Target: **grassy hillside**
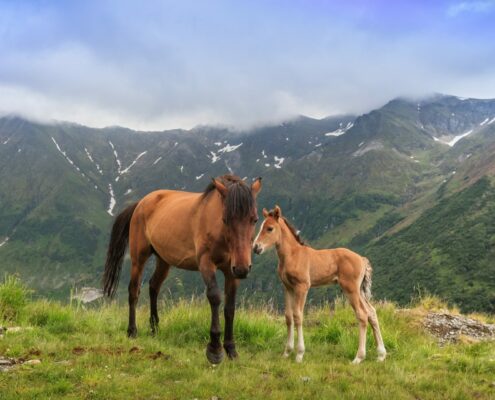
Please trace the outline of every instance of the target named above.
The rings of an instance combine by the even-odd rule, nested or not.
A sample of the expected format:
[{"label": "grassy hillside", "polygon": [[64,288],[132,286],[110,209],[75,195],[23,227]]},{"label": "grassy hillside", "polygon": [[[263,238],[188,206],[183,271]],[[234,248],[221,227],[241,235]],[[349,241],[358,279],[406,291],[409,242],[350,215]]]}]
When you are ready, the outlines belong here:
[{"label": "grassy hillside", "polygon": [[471,186],[446,198],[442,198],[437,204],[423,213],[414,223],[394,234],[386,235],[366,248],[366,253],[375,266],[374,281],[377,295],[407,304],[414,292],[422,288],[439,295],[457,304],[464,310],[484,310],[491,313],[495,312],[495,265],[493,261],[495,257],[495,187],[490,179],[486,177],[481,179]]},{"label": "grassy hillside", "polygon": [[495,372],[495,343],[489,342],[440,346],[424,332],[420,322],[421,310],[401,310],[389,303],[378,304],[378,313],[389,356],[384,363],[376,362],[371,333],[368,337],[368,359],[359,366],[350,364],[357,347],[357,325],[349,306],[337,301],[332,317],[327,308],[312,308],[307,313],[305,324],[306,354],[302,365],[281,357],[285,339],[284,318],[267,307],[250,308],[242,305],[236,317],[235,330],[240,359],[213,367],[207,363],[203,350],[208,339],[209,307],[203,302],[194,300],[160,304],[161,328],[156,337],[151,337],[147,330],[148,308],[141,307],[138,314],[140,331],[137,340],[128,340],[125,335],[127,310],[114,304],[102,304],[86,309],[78,304],[66,305],[45,300],[27,301],[17,283],[10,281],[8,287],[0,285],[0,309],[4,318],[2,325],[21,326],[20,330],[7,331],[0,343],[0,358],[5,357],[42,360],[38,365],[18,365],[6,372],[0,373],[0,391],[3,399],[183,399],[254,399],[346,398],[363,399],[444,399],[493,398],[495,391],[492,383]]}]

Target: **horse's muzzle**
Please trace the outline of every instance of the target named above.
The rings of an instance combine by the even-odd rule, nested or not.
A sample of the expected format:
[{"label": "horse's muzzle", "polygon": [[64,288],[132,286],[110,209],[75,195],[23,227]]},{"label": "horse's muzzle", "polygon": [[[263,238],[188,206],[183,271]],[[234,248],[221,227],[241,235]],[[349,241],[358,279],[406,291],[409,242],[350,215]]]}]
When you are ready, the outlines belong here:
[{"label": "horse's muzzle", "polygon": [[252,266],[250,265],[247,267],[239,267],[233,266],[232,268],[232,272],[235,278],[240,279],[245,279],[250,271]]},{"label": "horse's muzzle", "polygon": [[254,253],[258,254],[258,255],[262,253],[263,249],[263,247],[258,244],[254,244],[253,249]]}]

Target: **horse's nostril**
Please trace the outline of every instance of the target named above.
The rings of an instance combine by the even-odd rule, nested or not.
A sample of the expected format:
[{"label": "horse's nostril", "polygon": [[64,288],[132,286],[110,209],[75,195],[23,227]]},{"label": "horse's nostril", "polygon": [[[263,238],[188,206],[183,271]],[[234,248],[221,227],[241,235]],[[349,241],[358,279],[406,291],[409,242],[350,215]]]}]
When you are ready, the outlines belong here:
[{"label": "horse's nostril", "polygon": [[252,265],[249,265],[249,269],[248,267],[249,273],[251,271],[252,267]]}]

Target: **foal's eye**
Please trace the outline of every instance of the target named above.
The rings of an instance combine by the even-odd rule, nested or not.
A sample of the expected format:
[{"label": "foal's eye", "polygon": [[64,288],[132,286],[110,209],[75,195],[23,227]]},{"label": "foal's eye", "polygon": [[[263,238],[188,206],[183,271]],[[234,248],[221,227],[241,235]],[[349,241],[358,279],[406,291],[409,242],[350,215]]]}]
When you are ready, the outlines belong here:
[{"label": "foal's eye", "polygon": [[257,217],[256,219],[253,219],[252,222],[254,224],[256,224],[258,221]]},{"label": "foal's eye", "polygon": [[268,227],[267,230],[269,232],[273,231],[273,227]]}]

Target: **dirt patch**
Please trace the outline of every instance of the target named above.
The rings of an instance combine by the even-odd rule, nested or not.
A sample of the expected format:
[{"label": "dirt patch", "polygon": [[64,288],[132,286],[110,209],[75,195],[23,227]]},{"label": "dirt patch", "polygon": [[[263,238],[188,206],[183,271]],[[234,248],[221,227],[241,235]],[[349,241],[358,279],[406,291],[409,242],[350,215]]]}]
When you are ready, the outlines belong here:
[{"label": "dirt patch", "polygon": [[82,347],[77,346],[79,347],[74,347],[72,351],[73,354],[76,355],[81,355],[85,353],[86,351],[86,349]]},{"label": "dirt patch", "polygon": [[16,358],[0,356],[0,372],[7,372],[15,367],[19,365],[25,364],[26,365],[36,365],[41,364],[41,360],[37,359],[33,359],[27,360],[24,358]]},{"label": "dirt patch", "polygon": [[469,341],[495,340],[495,324],[486,324],[476,320],[459,315],[454,315],[446,313],[436,313],[430,312],[425,316],[423,323],[427,331],[439,339],[439,342],[442,344],[459,342],[463,338]]},{"label": "dirt patch", "polygon": [[149,356],[153,360],[161,359],[168,360],[172,357],[171,356],[163,353],[160,351],[157,352]]}]

